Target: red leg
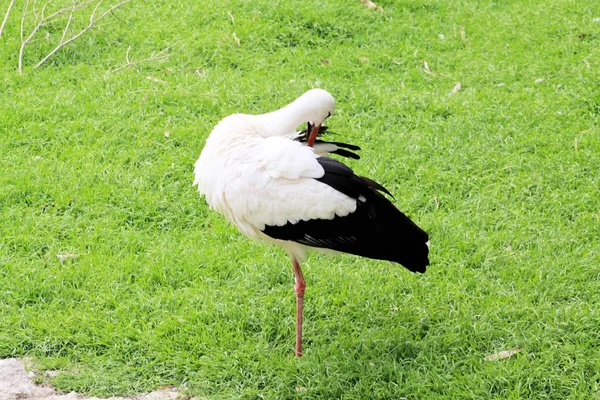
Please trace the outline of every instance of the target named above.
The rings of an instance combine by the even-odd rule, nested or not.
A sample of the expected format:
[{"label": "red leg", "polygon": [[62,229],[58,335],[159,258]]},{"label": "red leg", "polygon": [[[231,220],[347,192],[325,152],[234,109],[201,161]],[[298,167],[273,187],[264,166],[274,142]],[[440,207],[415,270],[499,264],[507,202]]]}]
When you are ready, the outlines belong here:
[{"label": "red leg", "polygon": [[294,289],[296,296],[297,303],[296,314],[296,346],[295,355],[301,358],[302,354],[302,321],[303,301],[306,284],[301,270],[300,265],[297,260],[293,259],[293,267],[295,278],[295,284]]}]

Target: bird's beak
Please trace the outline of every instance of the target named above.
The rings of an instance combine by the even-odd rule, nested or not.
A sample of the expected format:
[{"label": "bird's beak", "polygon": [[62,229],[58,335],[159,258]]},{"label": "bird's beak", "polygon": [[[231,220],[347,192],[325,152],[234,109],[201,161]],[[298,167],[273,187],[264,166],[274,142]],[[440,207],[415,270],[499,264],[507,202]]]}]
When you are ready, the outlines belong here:
[{"label": "bird's beak", "polygon": [[307,144],[309,147],[313,147],[318,134],[321,126],[320,124],[311,125],[309,122],[308,129]]}]

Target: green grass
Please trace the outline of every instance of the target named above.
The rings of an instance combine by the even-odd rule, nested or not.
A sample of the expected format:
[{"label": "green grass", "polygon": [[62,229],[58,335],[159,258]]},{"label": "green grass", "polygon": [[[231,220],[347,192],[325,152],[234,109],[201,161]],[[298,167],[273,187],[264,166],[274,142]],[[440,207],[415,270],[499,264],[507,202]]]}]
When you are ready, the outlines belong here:
[{"label": "green grass", "polygon": [[[428,399],[599,399],[600,395],[600,2],[589,0],[525,1],[380,0],[384,15],[356,2],[305,1],[131,2],[34,71],[33,67],[61,33],[60,24],[41,29],[40,40],[27,47],[23,75],[16,74],[21,2],[10,16],[0,47],[0,357],[31,356],[43,367],[63,370],[53,381],[58,388],[102,396],[135,393],[173,384],[190,394],[211,399],[253,398]],[[349,163],[358,172],[382,182],[396,197],[396,203],[432,235],[431,267],[424,276],[413,275],[397,265],[349,256],[334,258],[312,255],[304,268],[308,286],[305,304],[305,357],[293,358],[295,306],[291,266],[283,251],[252,243],[208,208],[191,185],[193,165],[212,126],[224,116],[234,112],[259,113],[276,109],[315,85],[329,90],[337,99],[337,111],[329,126],[344,140],[362,145],[362,160]],[[128,46],[135,60],[168,47],[169,57],[110,74],[109,70],[123,65]],[[514,347],[522,350],[511,358],[488,362],[486,355]],[[462,91],[450,96],[455,81],[462,83]],[[423,72],[423,60],[427,61],[435,76]],[[64,253],[78,254],[77,258],[58,259]]]}]

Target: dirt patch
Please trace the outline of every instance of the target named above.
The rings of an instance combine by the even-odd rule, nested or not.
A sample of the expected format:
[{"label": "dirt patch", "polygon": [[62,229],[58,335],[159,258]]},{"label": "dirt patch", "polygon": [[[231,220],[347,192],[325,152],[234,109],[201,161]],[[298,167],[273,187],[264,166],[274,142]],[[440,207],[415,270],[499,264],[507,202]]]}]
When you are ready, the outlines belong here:
[{"label": "dirt patch", "polygon": [[[72,392],[67,394],[63,394],[48,386],[41,386],[33,383],[34,374],[25,370],[25,363],[21,360],[13,358],[0,360],[0,400],[107,400],[96,397],[88,397]],[[176,388],[167,388],[169,389],[155,391],[150,393],[138,395],[131,397],[110,397],[108,400],[179,400],[187,397],[177,392]]]}]

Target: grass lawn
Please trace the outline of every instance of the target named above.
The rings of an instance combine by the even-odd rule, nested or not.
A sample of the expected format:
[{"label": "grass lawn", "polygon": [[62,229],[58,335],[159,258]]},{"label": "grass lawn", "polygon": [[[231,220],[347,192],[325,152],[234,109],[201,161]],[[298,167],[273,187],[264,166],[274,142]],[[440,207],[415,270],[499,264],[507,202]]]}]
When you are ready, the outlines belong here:
[{"label": "grass lawn", "polygon": [[[60,40],[67,17],[41,28],[34,42],[25,47],[22,75],[17,72],[22,1],[17,1],[0,39],[0,358],[31,356],[43,367],[64,371],[52,381],[58,388],[102,396],[132,394],[174,384],[189,394],[207,399],[337,399],[600,399],[600,2],[593,0],[522,1],[478,0],[381,0],[384,14],[354,1],[133,1],[107,15],[96,27],[59,51],[38,69],[32,68]],[[431,266],[425,275],[413,275],[397,265],[350,256],[332,258],[313,254],[304,268],[308,286],[305,301],[305,357],[293,357],[295,304],[291,265],[283,251],[249,241],[208,208],[192,186],[192,168],[212,127],[224,116],[236,112],[260,113],[276,109],[314,86],[329,90],[337,100],[337,112],[328,125],[343,140],[363,146],[362,160],[348,162],[356,172],[377,179],[396,196],[396,204],[431,234]],[[126,64],[127,50],[135,62],[164,49],[167,56],[108,73]],[[521,350],[509,358],[491,361],[486,357],[507,349]],[[84,27],[86,8],[73,21],[73,29]],[[33,15],[28,15],[26,31],[33,29]],[[0,3],[0,21],[9,2]],[[54,1],[48,10],[61,8],[61,0]]]}]

